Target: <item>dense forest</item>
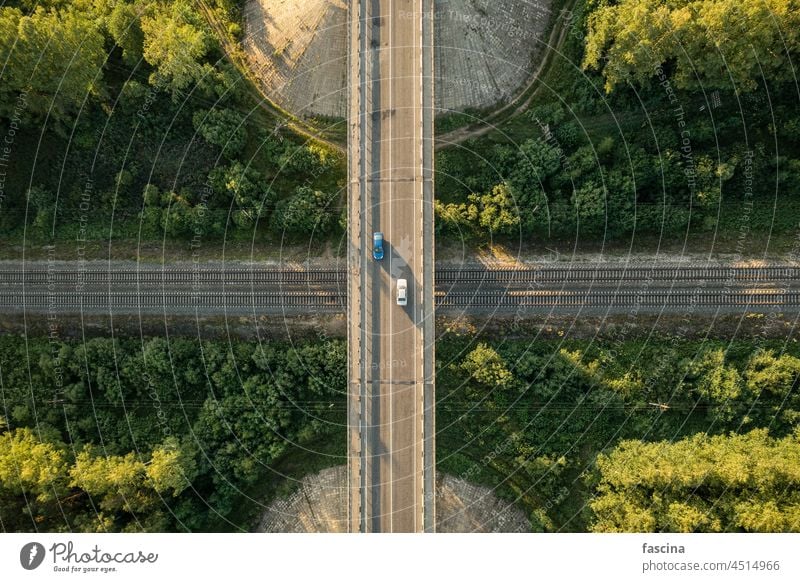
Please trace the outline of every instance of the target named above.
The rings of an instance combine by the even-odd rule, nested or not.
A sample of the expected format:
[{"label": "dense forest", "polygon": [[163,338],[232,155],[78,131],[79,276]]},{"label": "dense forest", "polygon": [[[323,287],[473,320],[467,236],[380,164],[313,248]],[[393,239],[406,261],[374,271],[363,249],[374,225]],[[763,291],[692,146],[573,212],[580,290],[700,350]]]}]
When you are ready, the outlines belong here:
[{"label": "dense forest", "polygon": [[[323,146],[300,140],[259,104],[249,83],[225,55],[219,38],[204,15],[205,4],[188,1],[124,0],[119,2],[86,0],[30,2],[13,0],[0,6],[0,134],[5,136],[0,187],[0,226],[7,238],[26,236],[36,239],[107,239],[117,237],[160,239],[252,237],[254,230],[274,239],[316,236],[326,239],[340,227],[343,156]],[[237,4],[221,0],[213,6],[218,21],[228,22],[227,35],[241,35]]]},{"label": "dense forest", "polygon": [[491,134],[442,151],[437,158],[437,229],[441,233],[480,241],[495,237],[534,241],[622,239],[640,233],[680,238],[687,232],[711,232],[747,236],[756,233],[782,233],[797,228],[797,183],[800,178],[800,113],[795,63],[800,51],[800,5],[794,0],[773,0],[743,3],[732,0],[590,0],[559,16],[567,38],[536,87],[532,108],[500,124]]},{"label": "dense forest", "polygon": [[[534,531],[796,531],[800,490],[798,426],[800,418],[800,351],[795,344],[709,341],[701,342],[662,337],[648,341],[565,341],[476,343],[471,339],[450,339],[437,344],[437,463],[440,470],[489,485],[500,495],[527,508]],[[762,520],[749,518],[761,501],[771,514]],[[783,461],[794,466],[771,471]],[[746,442],[753,454],[740,455]]]},{"label": "dense forest", "polygon": [[[539,82],[531,107],[500,124],[493,133],[437,153],[437,231],[444,239],[465,237],[479,243],[497,237],[529,241],[622,239],[637,233],[666,236],[715,231],[733,236],[793,230],[800,205],[793,193],[800,174],[800,118],[793,60],[798,55],[800,8],[795,0],[743,4],[732,0],[591,0],[558,17],[567,39]],[[8,239],[126,238],[152,240],[259,236],[269,242],[341,236],[343,225],[344,159],[340,152],[299,139],[269,110],[262,108],[250,82],[226,55],[220,34],[234,44],[241,36],[240,2],[228,0],[205,3],[157,0],[38,2],[12,0],[0,6],[0,132],[12,141],[2,155],[0,226]],[[208,10],[225,29],[209,25]]]},{"label": "dense forest", "polygon": [[98,339],[79,344],[0,337],[0,432],[0,527],[7,531],[204,531],[235,528],[231,514],[248,501],[251,489],[270,474],[270,466],[280,458],[334,432],[343,446],[331,464],[344,464],[344,393],[346,381],[346,351],[342,341],[298,346],[273,345],[152,339],[146,341]]},{"label": "dense forest", "polygon": [[[438,470],[492,487],[498,495],[525,508],[536,531],[798,531],[800,349],[795,344],[675,340],[584,342],[508,342],[497,345],[451,336],[437,344],[437,456]],[[281,479],[279,465],[291,458],[303,459],[299,474],[344,463],[346,352],[343,341],[299,345],[174,339],[124,340],[93,339],[84,343],[0,337],[0,526],[7,531],[202,531],[247,528],[261,501],[284,486],[264,487]]]},{"label": "dense forest", "polygon": [[600,532],[651,531],[675,531],[679,532],[710,531],[799,532],[800,525],[800,427],[792,434],[780,439],[771,438],[766,429],[753,430],[743,435],[715,436],[700,434],[672,443],[623,442],[609,454],[598,458],[600,482],[590,508],[597,515],[592,530]]}]

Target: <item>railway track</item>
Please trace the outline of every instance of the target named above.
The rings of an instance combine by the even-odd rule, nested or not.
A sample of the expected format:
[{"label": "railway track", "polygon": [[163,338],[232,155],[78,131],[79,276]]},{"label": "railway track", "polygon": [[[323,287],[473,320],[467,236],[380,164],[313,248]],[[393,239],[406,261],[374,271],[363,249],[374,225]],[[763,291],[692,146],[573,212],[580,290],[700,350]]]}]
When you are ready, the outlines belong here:
[{"label": "railway track", "polygon": [[[547,284],[554,285],[603,283],[654,282],[672,283],[701,282],[755,283],[800,282],[800,267],[789,266],[733,267],[682,266],[626,267],[596,264],[568,266],[511,269],[441,268],[436,270],[436,286],[480,283],[487,284]],[[298,285],[347,284],[347,272],[343,270],[327,269],[300,270],[256,268],[210,269],[161,269],[145,268],[138,270],[80,270],[46,269],[38,267],[25,270],[0,270],[0,287],[52,285],[132,285],[139,286],[160,285],[258,285],[267,284]]]},{"label": "railway track", "polygon": [[738,267],[663,266],[651,267],[625,267],[597,264],[589,266],[576,266],[506,269],[440,269],[436,271],[436,284],[493,282],[491,283],[545,283],[554,284],[606,282],[617,283],[636,281],[641,282],[730,282],[753,282],[800,281],[800,268],[790,266]]},{"label": "railway track", "polygon": [[290,285],[303,284],[331,284],[340,283],[346,286],[346,272],[337,270],[312,270],[306,271],[284,270],[261,269],[205,270],[176,270],[172,269],[158,270],[153,269],[108,271],[92,270],[83,271],[67,270],[54,270],[0,271],[0,286],[45,285],[137,285],[141,286],[211,284],[239,285],[282,284]]},{"label": "railway track", "polygon": [[[738,311],[757,310],[800,310],[800,267],[780,265],[753,267],[681,266],[626,267],[596,264],[581,266],[549,266],[521,269],[440,268],[436,273],[435,307],[447,313],[532,311],[577,311],[589,309],[621,312],[719,308]],[[256,268],[210,269],[120,269],[108,270],[46,269],[40,266],[29,270],[0,269],[0,312],[71,312],[245,314],[267,312],[292,314],[345,313],[347,305],[346,271],[333,269],[301,270]]]},{"label": "railway track", "polygon": [[[620,310],[637,307],[656,308],[724,308],[728,307],[745,308],[771,307],[794,310],[800,309],[800,290],[763,289],[741,290],[709,289],[683,290],[655,289],[646,292],[595,290],[568,291],[494,292],[436,292],[436,309],[445,310],[507,311],[522,308],[540,308],[546,310],[565,308],[612,308]],[[185,311],[248,313],[261,310],[298,312],[304,314],[320,311],[346,312],[347,294],[329,291],[304,292],[288,291],[284,292],[228,293],[193,292],[177,293],[100,293],[94,292],[74,294],[36,292],[23,294],[0,293],[0,309],[7,311],[90,311],[99,310],[121,312],[154,311],[158,312]]]},{"label": "railway track", "polygon": [[647,292],[591,290],[578,291],[507,293],[450,293],[437,295],[437,308],[467,308],[484,310],[529,307],[537,307],[551,309],[562,307],[585,308],[633,308],[639,306],[645,307],[668,308],[702,307],[706,308],[725,307],[775,307],[796,308],[800,307],[800,290],[758,290],[742,291],[718,289],[675,290],[667,289],[655,289]]},{"label": "railway track", "polygon": [[315,308],[340,311],[346,310],[346,295],[322,291],[314,292],[228,293],[191,292],[179,293],[149,293],[145,294],[123,293],[99,293],[95,292],[74,294],[52,293],[0,294],[0,309],[52,310],[61,311],[66,309],[78,311],[102,309],[123,310],[135,312],[140,309],[145,311],[178,309],[183,310],[208,309],[250,312],[254,309],[296,309]]}]

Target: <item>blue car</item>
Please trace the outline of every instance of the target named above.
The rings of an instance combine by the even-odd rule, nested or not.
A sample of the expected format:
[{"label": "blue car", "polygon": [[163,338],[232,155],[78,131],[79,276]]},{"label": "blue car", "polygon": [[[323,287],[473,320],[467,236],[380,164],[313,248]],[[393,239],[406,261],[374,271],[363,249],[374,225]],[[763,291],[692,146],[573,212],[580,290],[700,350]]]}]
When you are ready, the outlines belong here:
[{"label": "blue car", "polygon": [[383,237],[383,233],[379,232],[375,232],[373,235],[373,258],[376,260],[381,260],[384,258]]}]

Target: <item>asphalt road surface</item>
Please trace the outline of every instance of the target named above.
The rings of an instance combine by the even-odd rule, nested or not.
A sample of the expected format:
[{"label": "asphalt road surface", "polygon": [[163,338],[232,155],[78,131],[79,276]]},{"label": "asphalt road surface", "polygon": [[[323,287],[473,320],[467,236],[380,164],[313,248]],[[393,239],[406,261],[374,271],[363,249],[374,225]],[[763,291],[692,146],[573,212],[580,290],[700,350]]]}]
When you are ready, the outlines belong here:
[{"label": "asphalt road surface", "polygon": [[[417,532],[433,530],[433,351],[432,114],[432,31],[432,0],[360,0],[351,5],[351,53],[351,96],[351,227],[350,348],[350,427],[351,531],[378,532]],[[385,259],[376,262],[371,255],[373,232],[384,233]],[[397,282],[402,278],[408,282],[407,305],[397,304]]]}]

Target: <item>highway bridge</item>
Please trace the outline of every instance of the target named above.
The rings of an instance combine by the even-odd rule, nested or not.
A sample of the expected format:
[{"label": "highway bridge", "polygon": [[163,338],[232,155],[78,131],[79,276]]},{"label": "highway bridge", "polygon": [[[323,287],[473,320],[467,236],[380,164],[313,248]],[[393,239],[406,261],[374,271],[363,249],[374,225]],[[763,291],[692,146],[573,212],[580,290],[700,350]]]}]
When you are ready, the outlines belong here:
[{"label": "highway bridge", "polygon": [[[348,386],[349,506],[350,532],[434,532],[434,325],[433,308],[433,0],[351,0],[350,9],[349,93],[350,97],[349,126]],[[382,232],[386,245],[384,257],[376,260],[371,252],[375,232]],[[397,298],[399,280],[407,281],[407,302],[401,305]]]}]

